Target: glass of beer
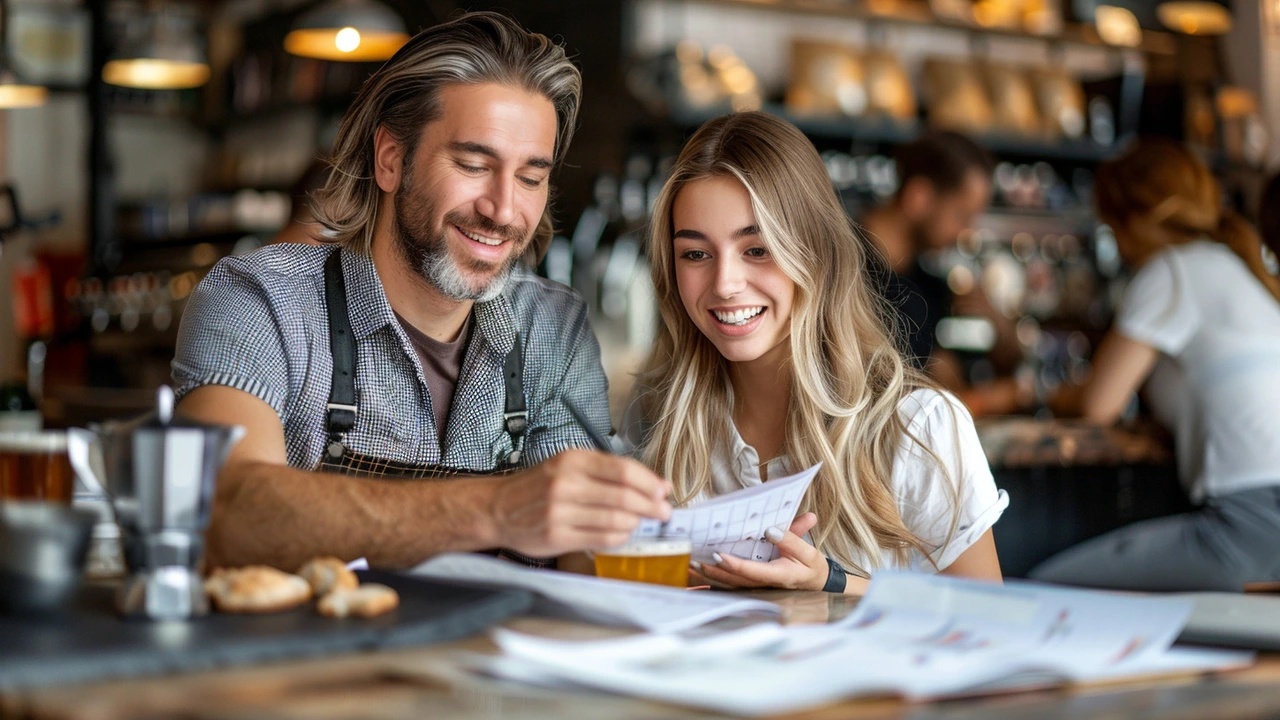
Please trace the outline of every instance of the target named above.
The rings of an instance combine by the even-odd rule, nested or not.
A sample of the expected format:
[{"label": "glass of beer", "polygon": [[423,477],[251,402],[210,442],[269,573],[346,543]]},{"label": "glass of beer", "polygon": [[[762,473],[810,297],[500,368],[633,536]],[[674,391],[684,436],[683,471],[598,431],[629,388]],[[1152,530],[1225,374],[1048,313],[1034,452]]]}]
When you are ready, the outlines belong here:
[{"label": "glass of beer", "polygon": [[683,588],[688,586],[688,573],[692,547],[691,541],[686,537],[657,537],[635,539],[620,547],[594,551],[595,572],[598,577],[649,583]]},{"label": "glass of beer", "polygon": [[0,432],[0,500],[42,500],[71,504],[74,487],[74,475],[68,458],[66,433],[55,431],[37,432]]}]

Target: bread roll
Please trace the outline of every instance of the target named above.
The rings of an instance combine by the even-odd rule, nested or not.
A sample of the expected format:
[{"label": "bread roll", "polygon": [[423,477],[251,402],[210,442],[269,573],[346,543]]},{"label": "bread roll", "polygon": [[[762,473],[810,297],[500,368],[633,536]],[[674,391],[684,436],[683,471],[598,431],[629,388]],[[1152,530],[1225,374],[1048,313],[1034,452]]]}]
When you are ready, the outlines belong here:
[{"label": "bread roll", "polygon": [[863,63],[865,68],[869,110],[873,112],[881,113],[897,120],[913,120],[917,114],[915,93],[909,76],[897,57],[887,51],[871,51],[864,56]]},{"label": "bread roll", "polygon": [[216,570],[205,582],[205,590],[218,611],[230,613],[268,613],[284,611],[296,607],[312,598],[311,586],[303,578],[266,566],[249,566],[245,568]]},{"label": "bread roll", "polygon": [[395,609],[399,603],[399,596],[395,590],[382,584],[366,583],[353,590],[338,590],[324,596],[318,603],[318,611],[323,615],[334,618],[358,617],[371,618]]},{"label": "bread roll", "polygon": [[359,580],[353,571],[347,568],[346,563],[336,557],[317,557],[307,562],[298,570],[297,574],[307,581],[312,589],[314,596],[321,597],[335,590],[348,590],[355,589],[359,584]]},{"label": "bread roll", "polygon": [[837,43],[796,38],[792,41],[790,80],[785,100],[788,111],[797,115],[829,115],[842,114],[854,116],[862,114],[867,108],[867,98],[862,67],[852,49]]},{"label": "bread roll", "polygon": [[924,65],[925,92],[928,102],[930,124],[935,128],[974,132],[982,132],[991,129],[993,122],[993,112],[984,86],[976,70],[970,64],[929,58]]}]

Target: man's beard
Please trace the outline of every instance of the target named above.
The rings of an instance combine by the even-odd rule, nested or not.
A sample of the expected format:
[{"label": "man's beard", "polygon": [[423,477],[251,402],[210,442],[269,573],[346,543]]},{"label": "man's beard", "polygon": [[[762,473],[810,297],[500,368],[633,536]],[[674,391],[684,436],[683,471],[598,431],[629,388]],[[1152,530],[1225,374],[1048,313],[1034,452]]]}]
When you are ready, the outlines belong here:
[{"label": "man's beard", "polygon": [[[417,192],[411,168],[405,167],[405,180],[396,192],[393,234],[399,251],[415,272],[449,299],[487,302],[500,295],[515,263],[519,260],[531,239],[526,228],[514,225],[499,226],[482,216],[468,216],[458,211],[452,211],[444,216],[440,229],[433,235],[429,227],[435,206],[429,200],[421,198]],[[465,268],[451,255],[446,235],[454,225],[516,245],[515,249],[501,265],[472,259],[465,260]],[[487,281],[469,278],[467,272],[490,276]]]}]

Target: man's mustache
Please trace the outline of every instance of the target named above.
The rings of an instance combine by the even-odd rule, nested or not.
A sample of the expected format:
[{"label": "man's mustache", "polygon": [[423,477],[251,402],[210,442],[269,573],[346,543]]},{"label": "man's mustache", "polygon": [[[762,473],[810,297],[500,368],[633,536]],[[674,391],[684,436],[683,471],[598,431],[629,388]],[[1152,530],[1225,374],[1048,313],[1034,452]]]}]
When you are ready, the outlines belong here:
[{"label": "man's mustache", "polygon": [[455,211],[447,214],[444,218],[445,224],[454,225],[490,237],[498,238],[505,241],[522,242],[528,237],[528,231],[526,227],[516,224],[501,226],[494,223],[489,219],[478,215],[468,215]]}]

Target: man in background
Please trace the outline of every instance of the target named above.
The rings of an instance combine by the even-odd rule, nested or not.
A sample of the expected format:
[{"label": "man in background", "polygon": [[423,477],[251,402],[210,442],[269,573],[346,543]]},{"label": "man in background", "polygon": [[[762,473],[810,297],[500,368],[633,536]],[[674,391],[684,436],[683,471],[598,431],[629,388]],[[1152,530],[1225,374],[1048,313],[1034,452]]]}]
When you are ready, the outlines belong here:
[{"label": "man in background", "polygon": [[1011,378],[974,387],[969,385],[957,355],[937,345],[936,331],[940,320],[953,314],[986,316],[995,326],[998,340],[994,354],[1016,355],[1011,321],[993,310],[979,286],[957,299],[945,280],[922,269],[921,255],[953,248],[961,232],[968,229],[991,202],[993,163],[990,154],[968,138],[955,132],[939,132],[926,135],[901,148],[896,159],[900,185],[894,196],[865,215],[862,222],[865,233],[880,250],[888,266],[882,273],[886,296],[899,309],[898,327],[908,360],[962,399],[974,415],[1008,413],[1020,406],[1016,385]]}]

